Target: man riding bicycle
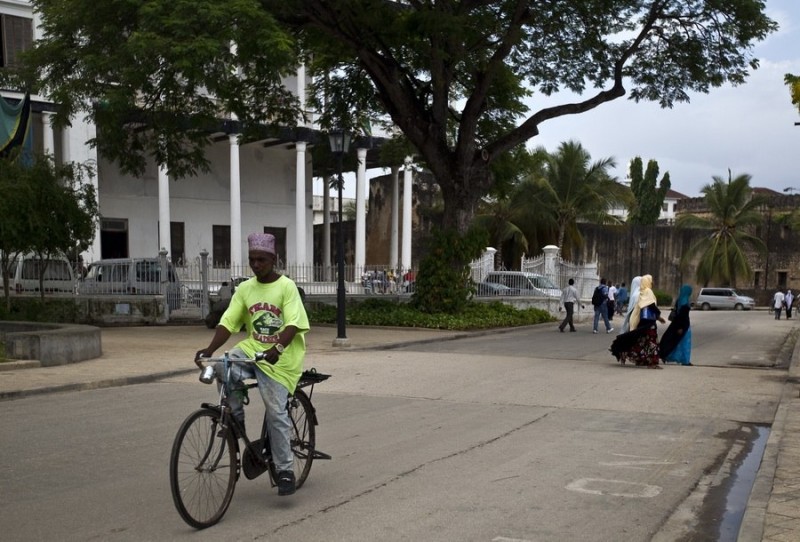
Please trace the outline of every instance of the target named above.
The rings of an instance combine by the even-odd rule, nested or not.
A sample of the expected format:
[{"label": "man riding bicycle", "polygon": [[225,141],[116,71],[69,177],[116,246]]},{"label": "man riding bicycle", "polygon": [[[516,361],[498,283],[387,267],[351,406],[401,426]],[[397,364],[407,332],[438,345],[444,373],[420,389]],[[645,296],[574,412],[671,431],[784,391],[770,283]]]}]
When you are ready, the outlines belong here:
[{"label": "man riding bicycle", "polygon": [[[256,353],[264,352],[264,360],[253,364],[234,362],[229,383],[233,389],[243,388],[243,379],[255,378],[265,406],[272,454],[278,473],[278,495],[290,495],[295,492],[294,459],[290,444],[291,421],[286,406],[289,394],[293,393],[302,373],[306,349],[304,337],[310,326],[298,288],[292,280],[274,270],[277,259],[274,235],[254,232],[248,236],[248,250],[249,264],[255,276],[240,284],[233,295],[229,307],[224,313],[208,347],[196,353],[196,363],[202,357],[209,357],[245,324],[247,336],[229,352],[230,359],[254,358]],[[242,400],[238,392],[228,396],[232,415],[244,425],[244,410]],[[221,377],[221,371],[217,366],[217,376]]]}]

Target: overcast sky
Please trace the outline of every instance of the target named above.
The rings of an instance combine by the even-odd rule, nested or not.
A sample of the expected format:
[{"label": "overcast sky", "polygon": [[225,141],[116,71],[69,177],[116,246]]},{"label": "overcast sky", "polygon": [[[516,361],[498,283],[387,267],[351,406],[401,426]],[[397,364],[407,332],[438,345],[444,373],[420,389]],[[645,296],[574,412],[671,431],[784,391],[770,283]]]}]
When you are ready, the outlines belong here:
[{"label": "overcast sky", "polygon": [[[714,175],[727,178],[729,168],[734,176],[745,173],[752,176],[751,186],[769,188],[782,192],[787,188],[800,192],[800,138],[800,115],[791,102],[789,91],[783,80],[786,73],[800,74],[800,0],[766,0],[767,14],[780,25],[779,30],[754,48],[755,55],[760,61],[760,68],[752,72],[746,84],[735,87],[727,86],[711,90],[709,94],[692,94],[690,103],[678,103],[671,109],[661,109],[657,104],[633,101],[623,98],[602,105],[587,113],[553,119],[540,125],[540,135],[529,142],[529,147],[543,146],[553,152],[561,142],[572,139],[580,142],[595,160],[613,157],[618,164],[614,173],[621,181],[626,177],[628,160],[640,155],[645,163],[650,159],[658,160],[661,174],[669,171],[672,189],[689,196],[699,196],[702,186],[711,182]],[[354,197],[354,182],[350,180],[344,196]],[[574,100],[562,96],[546,104],[562,103]],[[322,181],[315,181],[314,194],[322,194]],[[537,101],[531,104],[532,113],[544,106]],[[382,174],[377,170],[369,170],[367,178]]]}]

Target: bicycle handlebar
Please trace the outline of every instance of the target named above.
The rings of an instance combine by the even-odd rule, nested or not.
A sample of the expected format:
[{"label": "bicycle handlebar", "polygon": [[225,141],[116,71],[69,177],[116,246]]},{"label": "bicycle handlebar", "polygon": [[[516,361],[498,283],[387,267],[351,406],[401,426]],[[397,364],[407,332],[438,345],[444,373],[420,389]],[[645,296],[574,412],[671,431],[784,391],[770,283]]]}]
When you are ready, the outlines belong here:
[{"label": "bicycle handlebar", "polygon": [[[206,374],[204,369],[208,369],[212,363],[223,362],[227,361],[229,363],[233,361],[249,363],[255,363],[259,361],[264,361],[265,352],[258,353],[252,358],[230,358],[226,352],[224,356],[220,357],[201,357],[195,362],[202,364],[200,380],[205,383],[211,383],[213,380],[213,373]],[[322,382],[330,377],[330,375],[317,372],[315,368],[308,370],[304,370],[298,383],[298,387],[304,387]]]},{"label": "bicycle handlebar", "polygon": [[237,361],[235,362],[255,363],[261,361],[266,361],[270,363],[269,361],[265,359],[266,352],[259,352],[252,358],[230,358],[226,352],[224,356],[220,357],[203,357],[197,358],[196,362],[206,364],[221,362],[227,361],[230,362]]}]

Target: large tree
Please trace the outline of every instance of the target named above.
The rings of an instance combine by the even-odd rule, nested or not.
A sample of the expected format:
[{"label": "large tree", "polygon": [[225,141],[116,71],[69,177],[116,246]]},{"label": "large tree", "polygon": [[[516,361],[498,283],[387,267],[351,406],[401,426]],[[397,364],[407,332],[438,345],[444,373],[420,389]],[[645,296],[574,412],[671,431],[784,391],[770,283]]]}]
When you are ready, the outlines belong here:
[{"label": "large tree", "polygon": [[750,184],[751,175],[743,174],[733,178],[729,171],[728,181],[714,175],[712,184],[705,185],[702,189],[708,213],[702,215],[688,214],[680,215],[676,222],[677,227],[705,229],[709,232],[692,245],[682,258],[684,266],[694,258],[699,258],[695,277],[699,283],[705,286],[712,282],[721,286],[736,286],[737,278],[751,279],[752,268],[748,260],[748,251],[754,251],[762,256],[766,251],[766,246],[762,240],[753,234],[753,230],[764,222],[759,208],[767,202],[764,197],[753,194]]},{"label": "large tree", "polygon": [[643,172],[643,163],[641,158],[637,156],[630,162],[629,174],[631,181],[631,190],[635,199],[628,220],[631,224],[654,225],[658,219],[667,193],[671,185],[668,171],[658,182],[659,167],[657,161],[649,159],[646,171]]},{"label": "large tree", "polygon": [[[41,16],[43,36],[30,60],[37,72],[24,78],[35,88],[45,86],[66,116],[85,108],[100,127],[98,142],[101,151],[135,169],[142,169],[141,155],[151,152],[177,176],[193,173],[203,162],[204,133],[214,129],[214,117],[223,112],[234,112],[240,127],[257,138],[265,123],[299,123],[299,105],[280,85],[280,76],[290,73],[301,58],[308,64],[326,98],[319,94],[322,126],[357,126],[364,117],[383,118],[400,129],[435,176],[444,196],[444,226],[466,232],[477,202],[492,187],[491,163],[504,153],[536,136],[542,123],[562,116],[582,113],[627,94],[631,100],[655,101],[665,108],[689,99],[689,92],[707,92],[714,86],[743,83],[756,62],[751,48],[777,27],[765,14],[764,0],[471,0],[403,1],[377,0],[65,0],[33,0]],[[536,108],[536,94],[551,95],[563,90],[579,93],[580,98]]]}]

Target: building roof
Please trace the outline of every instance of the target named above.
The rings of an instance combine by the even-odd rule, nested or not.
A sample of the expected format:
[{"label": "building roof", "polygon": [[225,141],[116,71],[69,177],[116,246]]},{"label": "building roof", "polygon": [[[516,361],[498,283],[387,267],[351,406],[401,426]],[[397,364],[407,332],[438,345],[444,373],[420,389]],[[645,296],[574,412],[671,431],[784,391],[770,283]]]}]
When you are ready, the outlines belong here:
[{"label": "building roof", "polygon": [[688,196],[671,189],[669,189],[666,194],[665,199],[677,199],[675,200],[688,198]]},{"label": "building roof", "polygon": [[780,196],[785,195],[780,192],[764,187],[753,187],[752,191],[755,194],[766,196]]}]

